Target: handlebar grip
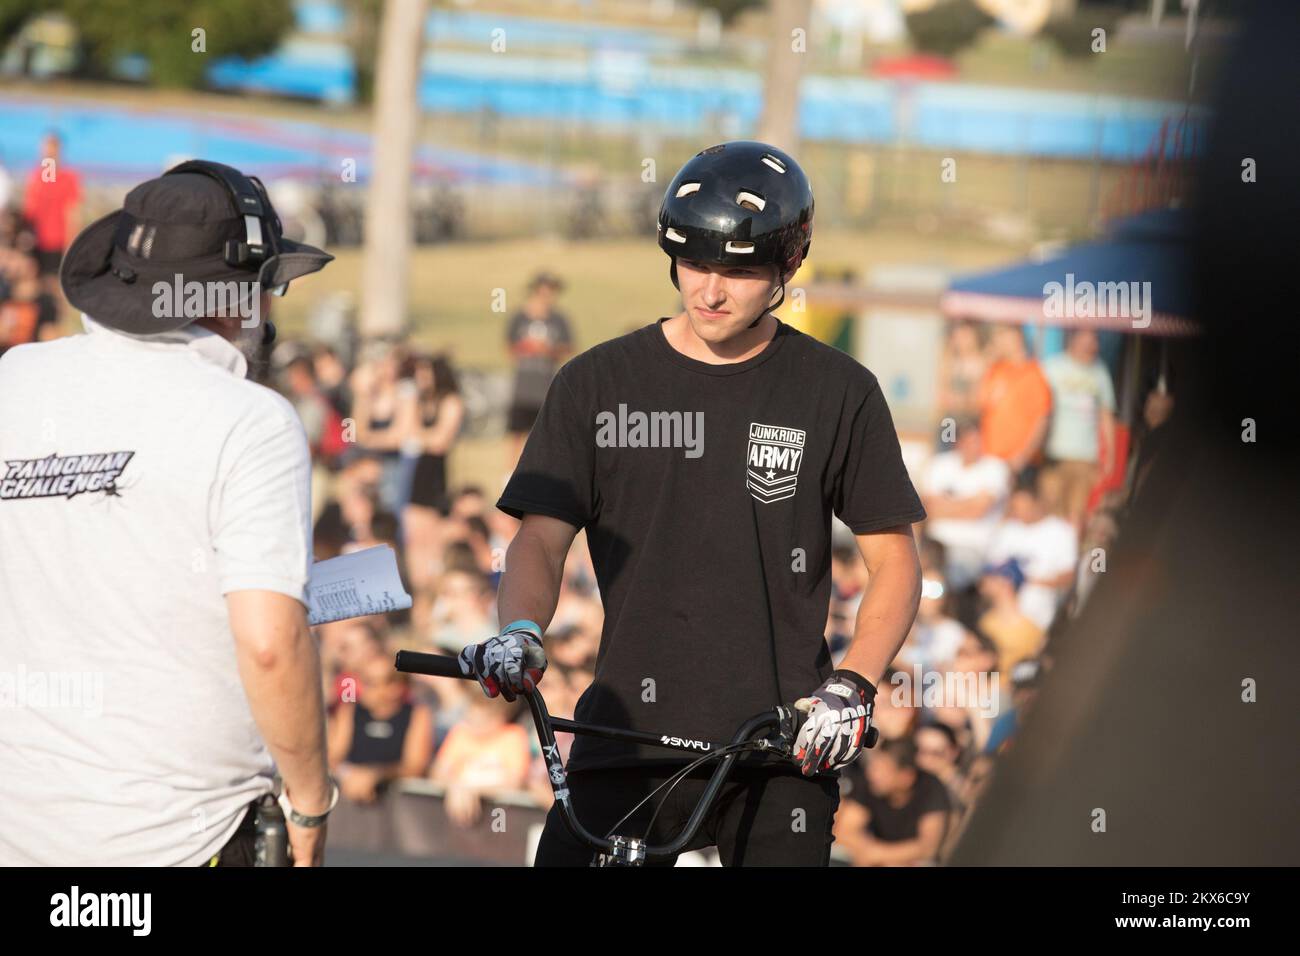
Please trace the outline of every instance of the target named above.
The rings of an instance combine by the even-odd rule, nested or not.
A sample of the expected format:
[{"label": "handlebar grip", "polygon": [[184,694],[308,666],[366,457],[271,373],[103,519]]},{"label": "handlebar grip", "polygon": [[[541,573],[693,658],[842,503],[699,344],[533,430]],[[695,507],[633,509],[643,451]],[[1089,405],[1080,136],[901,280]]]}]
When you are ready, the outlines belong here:
[{"label": "handlebar grip", "polygon": [[462,673],[457,658],[446,656],[407,650],[397,651],[395,662],[396,671],[459,679],[473,679]]}]

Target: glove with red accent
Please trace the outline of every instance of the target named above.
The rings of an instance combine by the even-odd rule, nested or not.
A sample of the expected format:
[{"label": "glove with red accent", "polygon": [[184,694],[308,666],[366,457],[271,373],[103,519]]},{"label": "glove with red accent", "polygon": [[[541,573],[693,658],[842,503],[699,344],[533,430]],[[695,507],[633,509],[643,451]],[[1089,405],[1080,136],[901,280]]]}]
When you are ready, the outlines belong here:
[{"label": "glove with red accent", "polygon": [[795,736],[792,757],[806,777],[820,772],[836,770],[851,764],[863,750],[870,725],[870,719],[877,690],[869,681],[853,671],[839,669],[811,695],[795,702],[793,707],[807,715]]},{"label": "glove with red accent", "polygon": [[534,690],[541,679],[547,666],[540,627],[532,621],[518,620],[507,626],[501,634],[484,642],[465,647],[457,658],[463,675],[476,677],[486,696],[494,698],[500,695],[510,702],[514,702],[518,694]]}]

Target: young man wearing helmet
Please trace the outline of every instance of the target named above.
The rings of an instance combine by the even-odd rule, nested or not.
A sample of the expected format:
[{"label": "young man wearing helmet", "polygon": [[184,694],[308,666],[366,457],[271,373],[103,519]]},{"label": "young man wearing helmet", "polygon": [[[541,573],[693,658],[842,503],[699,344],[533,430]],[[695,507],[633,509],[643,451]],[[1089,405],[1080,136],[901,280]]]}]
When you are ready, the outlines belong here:
[{"label": "young man wearing helmet", "polygon": [[[814,201],[807,178],[791,156],[765,143],[731,142],[699,152],[678,173],[666,191],[659,218],[659,244],[672,258],[670,277],[682,293],[683,311],[577,355],[559,371],[498,507],[523,521],[507,555],[499,597],[503,634],[462,652],[462,670],[477,675],[486,694],[513,697],[540,682],[546,664],[540,638],[554,612],[565,556],[576,531],[585,528],[606,614],[594,681],[575,707],[581,721],[658,732],[670,730],[701,740],[728,739],[747,717],[795,699],[807,716],[795,743],[796,763],[762,754],[744,754],[700,829],[694,846],[716,845],[726,865],[827,865],[838,793],[837,772],[861,753],[878,682],[906,636],[919,602],[920,573],[910,525],[926,516],[904,468],[890,413],[875,377],[852,358],[783,324],[769,310],[810,248]],[[689,758],[666,751],[580,735],[571,750],[569,783],[575,812],[588,829],[601,834]],[[872,577],[840,669],[833,669],[823,634],[829,598],[832,513],[853,531]],[[657,844],[679,832],[713,767],[708,763],[671,792],[647,837]],[[584,865],[591,858],[552,810],[537,850],[537,865]],[[650,816],[641,812],[622,827],[641,833]]]}]

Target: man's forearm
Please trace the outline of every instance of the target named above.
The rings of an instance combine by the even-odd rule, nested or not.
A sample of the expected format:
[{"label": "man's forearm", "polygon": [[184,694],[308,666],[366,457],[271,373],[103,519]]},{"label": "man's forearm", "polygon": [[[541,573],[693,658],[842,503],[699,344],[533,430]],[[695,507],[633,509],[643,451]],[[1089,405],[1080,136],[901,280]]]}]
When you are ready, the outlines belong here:
[{"label": "man's forearm", "polygon": [[912,626],[919,604],[921,583],[919,566],[913,553],[913,560],[892,560],[883,564],[872,574],[856,616],[854,637],[841,663],[842,668],[854,671],[874,683],[879,682],[889,664],[896,656]]},{"label": "man's forearm", "polygon": [[325,740],[325,726],[320,663],[316,646],[304,622],[273,644],[254,652],[238,647],[239,670],[254,719],[274,760],[294,808],[307,815],[323,812],[328,805],[330,795]]},{"label": "man's forearm", "polygon": [[498,619],[503,627],[516,620],[525,619],[533,621],[544,631],[550,623],[557,605],[564,564],[564,555],[551,555],[540,539],[521,531],[511,543],[506,556],[506,569],[499,584]]}]

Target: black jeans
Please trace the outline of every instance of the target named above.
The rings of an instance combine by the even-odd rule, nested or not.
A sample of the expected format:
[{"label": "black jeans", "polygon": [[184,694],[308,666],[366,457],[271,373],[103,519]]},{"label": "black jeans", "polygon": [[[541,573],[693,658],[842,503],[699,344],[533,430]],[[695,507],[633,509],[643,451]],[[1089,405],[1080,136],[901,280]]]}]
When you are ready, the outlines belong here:
[{"label": "black jeans", "polygon": [[[256,816],[256,801],[248,807],[240,824],[229,840],[218,853],[216,867],[253,867],[255,862]],[[214,865],[210,860],[206,860],[199,866],[208,867]]]},{"label": "black jeans", "polygon": [[[717,846],[723,866],[828,866],[834,818],[839,802],[838,774],[804,778],[796,769],[733,768],[687,850]],[[579,823],[595,836],[605,836],[615,822],[679,768],[634,768],[580,770],[567,775],[572,804]],[[702,794],[713,767],[708,764],[675,786],[655,821],[647,842],[663,845],[680,834]],[[556,805],[549,811],[536,853],[536,866],[588,866],[594,853],[570,834]],[[662,798],[662,792],[616,828],[619,835],[642,838],[653,811]],[[677,859],[647,861],[647,865],[673,866]]]}]

